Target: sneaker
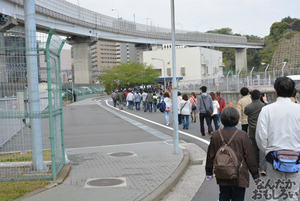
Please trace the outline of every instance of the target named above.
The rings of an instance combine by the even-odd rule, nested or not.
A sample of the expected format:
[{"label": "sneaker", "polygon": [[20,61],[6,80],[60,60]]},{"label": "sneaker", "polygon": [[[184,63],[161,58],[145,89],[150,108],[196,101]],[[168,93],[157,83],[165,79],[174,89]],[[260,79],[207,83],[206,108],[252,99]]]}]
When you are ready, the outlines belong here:
[{"label": "sneaker", "polygon": [[183,129],[186,129],[186,126],[184,124]]},{"label": "sneaker", "polygon": [[168,126],[171,124],[169,123],[165,124]]},{"label": "sneaker", "polygon": [[260,173],[262,176],[267,176],[267,172],[265,170],[261,170]]}]

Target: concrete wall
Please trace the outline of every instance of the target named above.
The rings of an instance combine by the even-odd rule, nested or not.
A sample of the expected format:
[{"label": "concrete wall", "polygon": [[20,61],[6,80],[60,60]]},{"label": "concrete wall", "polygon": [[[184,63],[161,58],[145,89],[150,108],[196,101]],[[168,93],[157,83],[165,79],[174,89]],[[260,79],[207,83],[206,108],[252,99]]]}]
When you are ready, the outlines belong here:
[{"label": "concrete wall", "polygon": [[[223,69],[219,65],[222,60],[222,52],[199,47],[180,48],[176,47],[176,77],[183,77],[183,80],[199,80],[203,78],[209,77],[213,77],[216,73],[223,74]],[[155,51],[147,51],[143,52],[143,62],[149,64],[153,65],[156,69],[159,69],[161,73],[161,77],[173,77],[173,71],[169,76],[167,73],[170,68],[172,72],[172,52],[171,48],[168,49],[158,49]],[[165,68],[166,76],[164,74],[164,69],[163,62],[159,60],[152,60],[152,58],[157,58],[163,60],[165,64]],[[182,72],[182,68],[184,68],[185,73]]]},{"label": "concrete wall", "polygon": [[[221,91],[221,96],[225,101],[227,106],[230,102],[233,104],[237,104],[237,103],[242,97],[239,92],[226,92],[222,93]],[[266,91],[268,92],[261,91],[261,92],[266,94],[267,95],[267,99],[269,103],[275,102],[276,100],[275,91]],[[186,93],[190,95],[191,91],[179,91],[183,94]],[[196,92],[196,96],[197,95],[201,92],[199,91]],[[209,91],[208,93],[210,93]],[[299,97],[299,94],[298,95]]]}]

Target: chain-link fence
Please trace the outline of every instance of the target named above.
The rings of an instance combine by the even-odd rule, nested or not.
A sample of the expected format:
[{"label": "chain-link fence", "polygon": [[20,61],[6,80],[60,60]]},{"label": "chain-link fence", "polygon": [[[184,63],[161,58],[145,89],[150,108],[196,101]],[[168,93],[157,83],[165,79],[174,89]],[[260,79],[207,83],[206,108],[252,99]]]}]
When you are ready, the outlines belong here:
[{"label": "chain-link fence", "polygon": [[186,81],[182,80],[178,82],[178,89],[184,91],[192,92],[199,91],[200,86],[207,86],[208,90],[211,91],[233,92],[237,92],[243,87],[263,88],[266,89],[272,88],[276,78],[283,76],[294,75],[300,75],[300,67],[296,68],[287,69],[279,70],[274,70],[262,72],[251,72],[247,74],[240,74],[238,73],[234,75],[229,75],[232,73],[228,71],[227,76],[220,76],[215,78],[211,78],[195,80],[190,80]]},{"label": "chain-link fence", "polygon": [[[63,131],[62,104],[62,92],[60,72],[60,52],[64,42],[51,30],[49,34],[29,33],[25,36],[24,30],[15,28],[8,31],[4,31],[0,32],[0,181],[11,180],[50,179],[55,180],[57,175],[65,164],[65,159]],[[29,80],[31,79],[30,74],[33,69],[29,67],[32,64],[28,61],[33,57],[37,60],[38,82],[34,84],[38,86],[37,101],[32,99],[32,91]],[[36,37],[37,43],[36,47],[30,49],[26,48],[25,42],[28,37]],[[34,101],[39,107],[39,111],[33,110],[32,104]],[[36,166],[38,159],[42,160],[42,168]],[[41,137],[41,142],[36,140]],[[45,59],[47,66],[45,66]]]}]

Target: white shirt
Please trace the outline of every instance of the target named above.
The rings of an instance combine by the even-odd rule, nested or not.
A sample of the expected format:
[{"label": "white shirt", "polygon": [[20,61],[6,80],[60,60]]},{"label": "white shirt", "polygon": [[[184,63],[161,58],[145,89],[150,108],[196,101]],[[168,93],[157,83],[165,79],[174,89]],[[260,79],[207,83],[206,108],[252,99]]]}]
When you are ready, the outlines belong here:
[{"label": "white shirt", "polygon": [[189,100],[188,101],[182,100],[181,99],[180,104],[179,110],[181,110],[181,114],[184,115],[190,115],[191,111],[191,104]]},{"label": "white shirt", "polygon": [[271,151],[281,150],[285,150],[300,151],[300,105],[292,102],[290,98],[278,97],[276,102],[266,106],[262,108],[258,120],[256,131],[256,141],[259,149],[265,152],[265,155]]},{"label": "white shirt", "polygon": [[172,102],[170,98],[166,97],[165,96],[164,101],[166,104],[166,111],[170,111],[172,108]]},{"label": "white shirt", "polygon": [[220,106],[219,105],[218,101],[216,100],[214,100],[213,103],[213,115],[214,115],[218,114],[218,110]]},{"label": "white shirt", "polygon": [[125,100],[129,101],[133,101],[135,97],[133,93],[131,91],[129,94],[128,92],[127,99]]}]

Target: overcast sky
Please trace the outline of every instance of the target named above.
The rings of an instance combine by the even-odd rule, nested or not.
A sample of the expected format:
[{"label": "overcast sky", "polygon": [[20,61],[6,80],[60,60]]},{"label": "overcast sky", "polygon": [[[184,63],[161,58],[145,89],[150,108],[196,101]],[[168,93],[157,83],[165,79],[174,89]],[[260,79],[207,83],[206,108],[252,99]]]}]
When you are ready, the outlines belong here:
[{"label": "overcast sky", "polygon": [[[300,18],[300,0],[175,0],[175,18],[177,29],[181,29],[204,32],[214,29],[218,29],[228,27],[232,29],[234,33],[253,35],[256,35],[262,37],[268,35],[272,23],[281,21],[282,18],[289,16],[293,18]],[[157,26],[170,28],[170,0],[67,0],[70,2],[85,8],[107,15],[117,18],[117,12],[111,10],[116,8],[119,12],[119,16],[126,20],[134,21],[134,15],[136,23],[150,24],[151,20],[145,18],[151,18],[152,20],[153,26]]]}]

